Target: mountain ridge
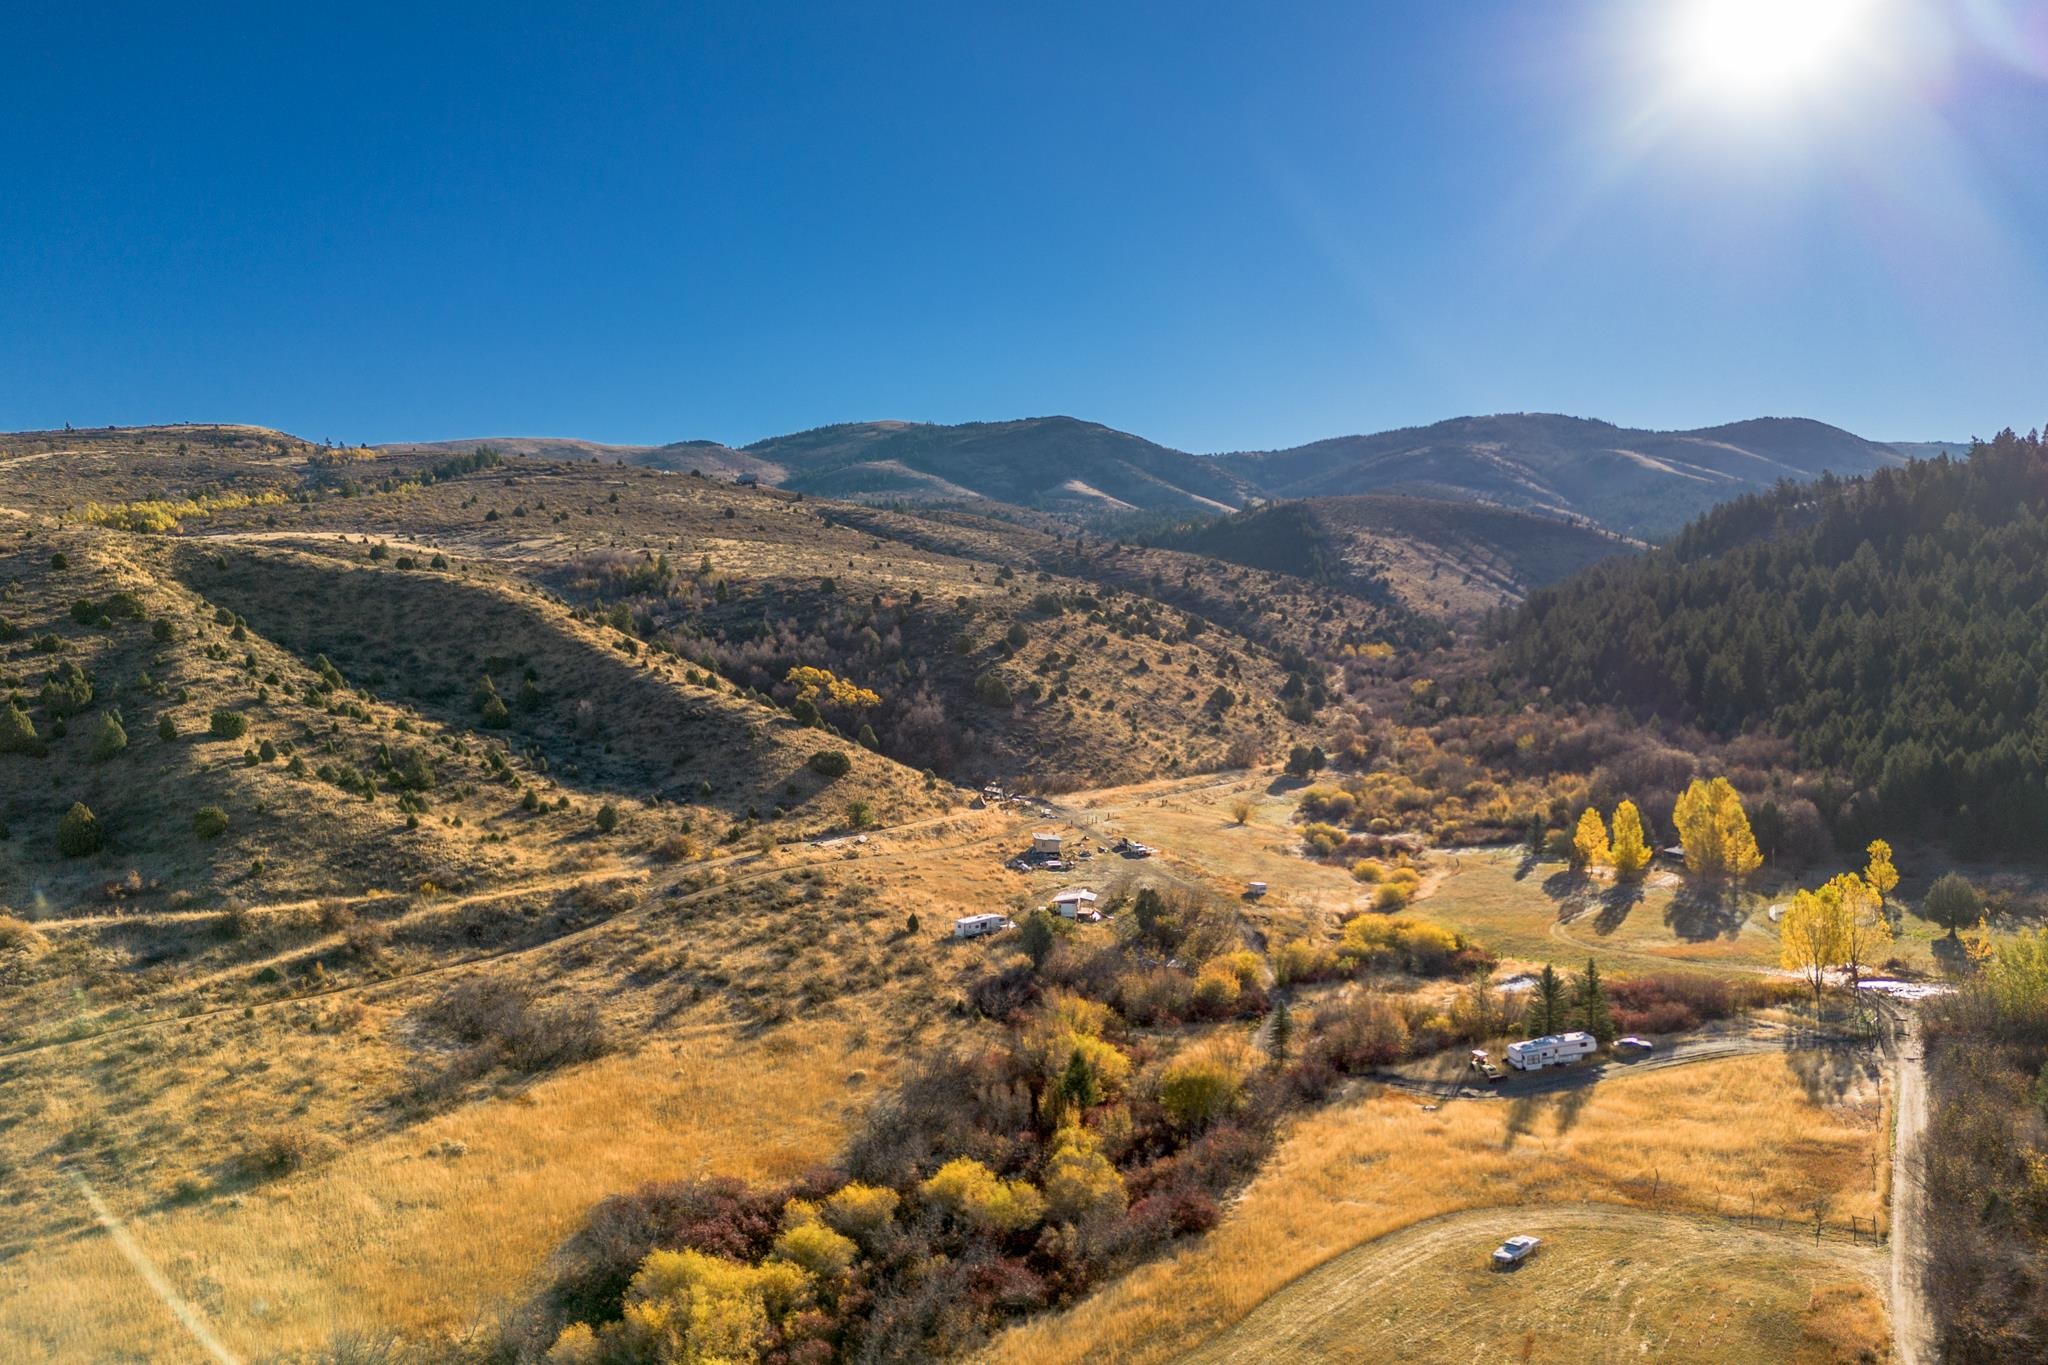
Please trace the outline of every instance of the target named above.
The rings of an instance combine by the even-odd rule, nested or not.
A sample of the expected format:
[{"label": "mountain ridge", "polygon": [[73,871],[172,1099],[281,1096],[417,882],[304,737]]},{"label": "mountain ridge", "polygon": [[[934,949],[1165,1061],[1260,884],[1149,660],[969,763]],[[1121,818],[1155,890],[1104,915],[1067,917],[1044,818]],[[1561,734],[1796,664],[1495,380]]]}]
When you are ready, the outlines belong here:
[{"label": "mountain ridge", "polygon": [[890,503],[1009,504],[1090,524],[1144,516],[1180,518],[1225,515],[1265,501],[1384,493],[1508,508],[1591,525],[1632,538],[1660,539],[1714,505],[1784,480],[1807,481],[1827,471],[1848,477],[1895,465],[1947,443],[1916,443],[1904,450],[1810,418],[1766,416],[1691,429],[1657,430],[1553,413],[1502,413],[1451,418],[1424,426],[1340,436],[1276,450],[1194,454],[1095,422],[1063,415],[952,424],[887,419],[830,424],[733,447],[704,439],[636,446],[533,437],[390,444],[381,450],[432,453],[491,444],[503,453],[540,458],[593,460],[727,478],[748,476],[796,492],[845,500]]}]

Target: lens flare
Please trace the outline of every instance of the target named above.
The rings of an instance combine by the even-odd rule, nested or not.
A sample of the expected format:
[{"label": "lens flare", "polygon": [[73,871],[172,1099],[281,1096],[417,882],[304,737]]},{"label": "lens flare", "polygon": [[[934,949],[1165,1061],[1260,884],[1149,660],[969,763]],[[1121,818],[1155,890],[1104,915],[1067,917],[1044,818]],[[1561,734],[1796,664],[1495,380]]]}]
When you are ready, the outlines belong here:
[{"label": "lens flare", "polygon": [[1840,68],[1867,15],[1870,0],[1695,0],[1681,12],[1672,34],[1670,56],[1678,77],[1701,93],[1738,102],[1767,98],[1821,83]]}]

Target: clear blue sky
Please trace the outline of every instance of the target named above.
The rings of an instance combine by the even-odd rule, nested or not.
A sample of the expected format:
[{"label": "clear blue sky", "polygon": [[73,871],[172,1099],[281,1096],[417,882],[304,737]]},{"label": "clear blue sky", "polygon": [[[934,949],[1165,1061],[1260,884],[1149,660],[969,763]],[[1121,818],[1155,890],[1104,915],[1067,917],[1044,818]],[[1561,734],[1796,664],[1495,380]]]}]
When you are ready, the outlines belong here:
[{"label": "clear blue sky", "polygon": [[353,6],[10,5],[0,24],[0,427],[239,419],[349,442],[507,434],[742,441],[833,421],[886,417],[949,421],[1071,412],[1195,451],[1263,447],[1480,411],[1552,410],[1670,428],[1768,414],[1815,416],[1878,438],[1955,438],[2048,419],[2048,7],[2019,0],[1854,0],[1857,34],[1831,37],[1784,71],[1780,35],[1673,36],[1680,0],[1417,0],[1404,4],[877,4]]}]

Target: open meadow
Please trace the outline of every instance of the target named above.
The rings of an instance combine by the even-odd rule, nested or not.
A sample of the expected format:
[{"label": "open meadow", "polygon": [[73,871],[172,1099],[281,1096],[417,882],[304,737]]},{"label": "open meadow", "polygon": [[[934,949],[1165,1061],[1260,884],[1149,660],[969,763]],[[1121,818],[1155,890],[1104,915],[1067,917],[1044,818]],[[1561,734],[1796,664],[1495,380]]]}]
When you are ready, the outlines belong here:
[{"label": "open meadow", "polygon": [[[1874,1074],[1866,1069],[1817,1081],[1781,1057],[1700,1063],[1519,1103],[1475,1098],[1426,1109],[1417,1097],[1374,1086],[1301,1119],[1215,1231],[1198,1244],[1138,1270],[1064,1314],[1016,1327],[989,1347],[990,1362],[1169,1361],[1206,1346],[1272,1300],[1280,1321],[1339,1312],[1363,1334],[1425,1323],[1441,1359],[1471,1359],[1504,1342],[1512,1355],[1525,1338],[1548,1345],[1534,1360],[1582,1349],[1570,1334],[1604,1322],[1616,1335],[1585,1344],[1596,1359],[1633,1356],[1678,1332],[1702,1295],[1737,1278],[1819,1273],[1818,1287],[1848,1291],[1860,1306],[1840,1324],[1814,1314],[1816,1330],[1849,1332],[1840,1343],[1845,1359],[1883,1332],[1866,1303],[1876,1273],[1870,1257],[1840,1252],[1814,1260],[1796,1235],[1818,1200],[1831,1238],[1883,1221],[1884,1106]],[[1430,1256],[1447,1274],[1482,1260],[1500,1238],[1557,1208],[1583,1205],[1712,1216],[1689,1224],[1695,1245],[1631,1241],[1642,1267],[1632,1280],[1687,1273],[1698,1277],[1640,1298],[1640,1315],[1598,1313],[1581,1293],[1514,1310],[1511,1328],[1467,1299],[1468,1317],[1446,1321],[1450,1293],[1489,1281],[1425,1281]],[[1312,1271],[1429,1220],[1476,1211],[1484,1215],[1453,1222],[1457,1244],[1399,1243],[1424,1255],[1413,1287],[1396,1276],[1363,1298],[1342,1275],[1319,1286]],[[1740,1360],[1744,1334],[1804,1331],[1808,1318],[1773,1288],[1769,1319],[1733,1326],[1720,1359]],[[1625,1220],[1563,1221],[1548,1251],[1566,1266],[1584,1264],[1589,1252],[1572,1250],[1579,1228],[1591,1226],[1596,1249],[1612,1250]],[[1728,1220],[1760,1215],[1784,1221],[1762,1238]],[[1219,1345],[1217,1360],[1240,1348]]]}]

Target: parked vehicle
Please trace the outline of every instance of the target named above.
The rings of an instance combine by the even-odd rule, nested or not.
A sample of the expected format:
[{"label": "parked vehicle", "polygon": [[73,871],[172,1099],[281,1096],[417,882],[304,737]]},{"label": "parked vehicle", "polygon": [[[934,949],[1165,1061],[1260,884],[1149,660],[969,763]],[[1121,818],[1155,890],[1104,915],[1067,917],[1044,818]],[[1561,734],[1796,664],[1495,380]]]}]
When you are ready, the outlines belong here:
[{"label": "parked vehicle", "polygon": [[1508,1239],[1492,1253],[1492,1263],[1495,1269],[1511,1268],[1522,1263],[1532,1256],[1541,1244],[1541,1239],[1532,1236],[1518,1235]]},{"label": "parked vehicle", "polygon": [[1637,1035],[1626,1035],[1616,1040],[1614,1045],[1617,1051],[1631,1051],[1647,1053],[1654,1050],[1654,1043]]}]

